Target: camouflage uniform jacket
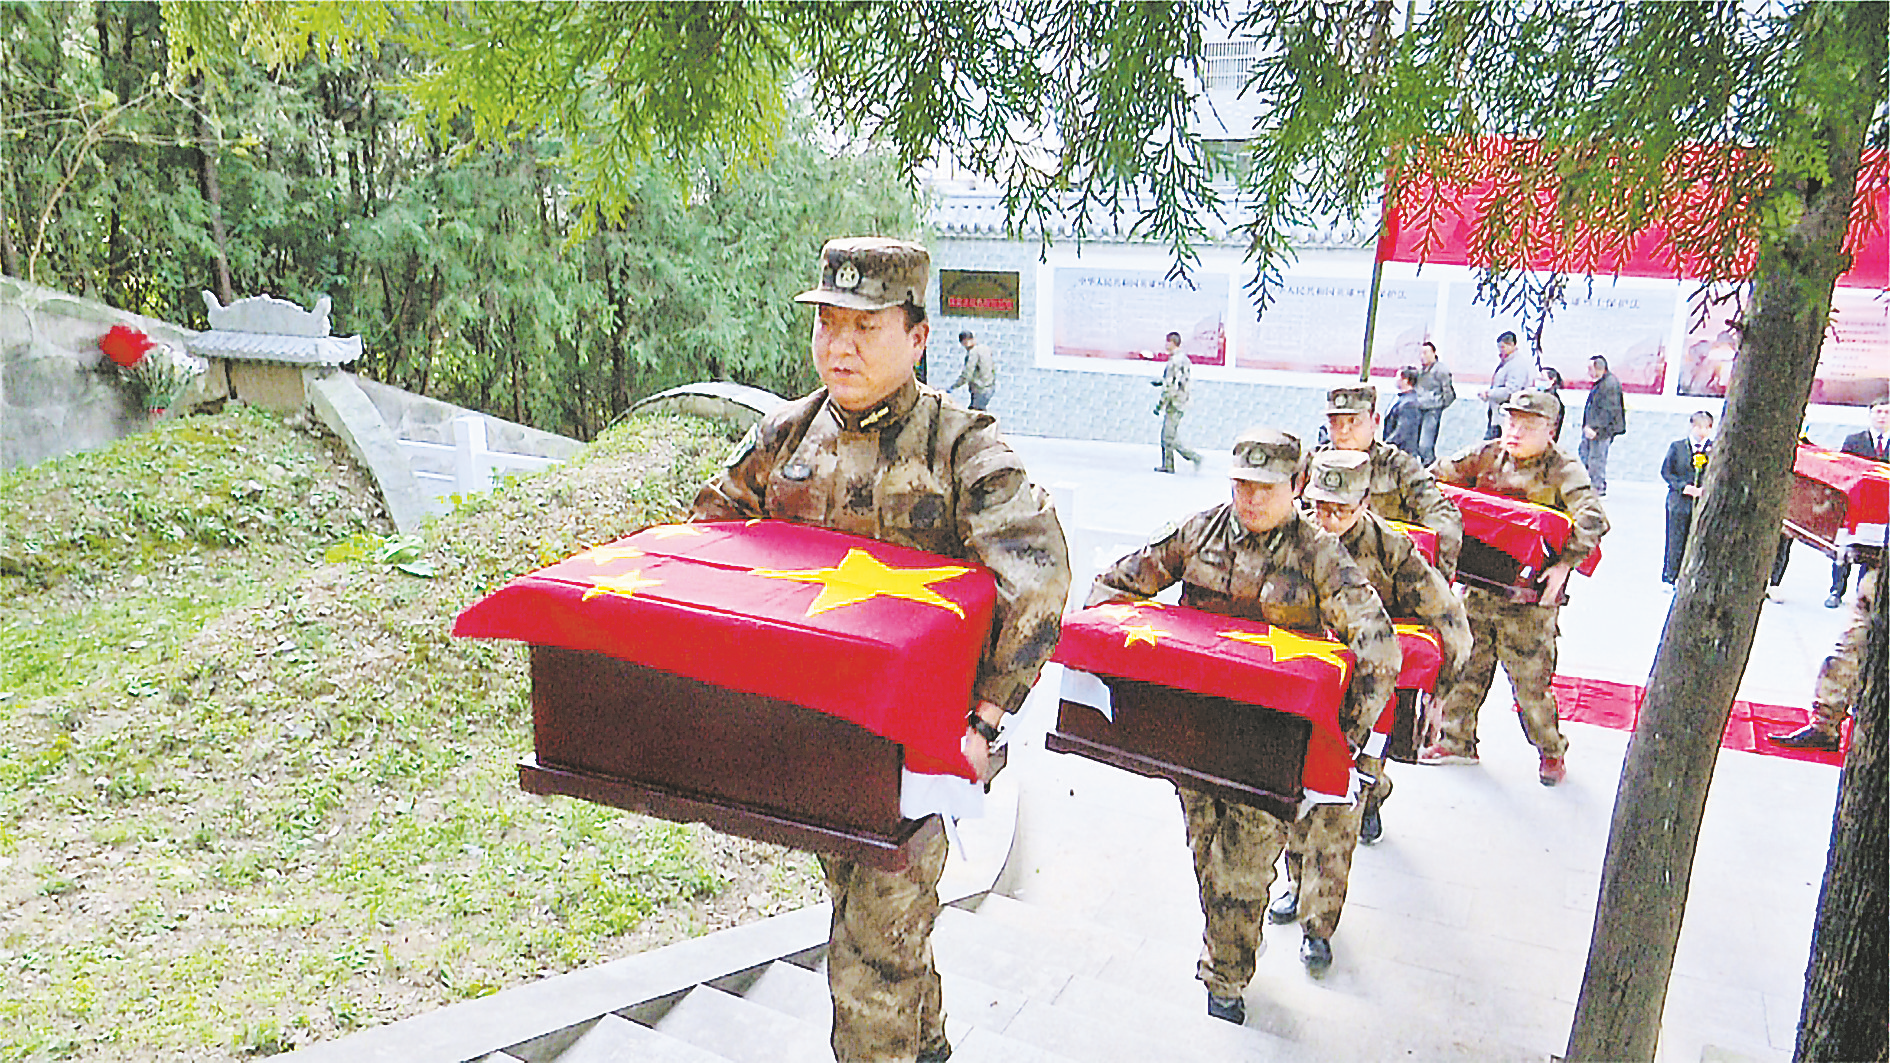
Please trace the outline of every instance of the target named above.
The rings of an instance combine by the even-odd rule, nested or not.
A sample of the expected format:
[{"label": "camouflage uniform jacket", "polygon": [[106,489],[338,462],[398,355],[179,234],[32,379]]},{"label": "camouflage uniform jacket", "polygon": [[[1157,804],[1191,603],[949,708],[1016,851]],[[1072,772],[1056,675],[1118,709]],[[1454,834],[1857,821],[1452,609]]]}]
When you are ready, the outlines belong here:
[{"label": "camouflage uniform jacket", "polygon": [[1408,536],[1391,527],[1368,509],[1355,525],[1338,538],[1380,596],[1391,618],[1416,620],[1437,632],[1445,663],[1445,675],[1454,672],[1470,657],[1472,638],[1464,605],[1443,577],[1425,559]]},{"label": "camouflage uniform jacket", "polygon": [[1185,412],[1190,403],[1191,375],[1191,362],[1187,355],[1177,351],[1168,358],[1162,373],[1160,397],[1157,404],[1157,411],[1168,410],[1177,413]]},{"label": "camouflage uniform jacket", "polygon": [[[1367,497],[1370,511],[1386,519],[1421,525],[1434,531],[1437,537],[1437,568],[1447,582],[1454,578],[1462,542],[1462,517],[1456,506],[1439,490],[1432,475],[1415,456],[1381,440],[1374,440],[1369,450],[1370,484]],[[1324,444],[1313,451],[1333,449],[1330,444]]]},{"label": "camouflage uniform jacket", "polygon": [[1183,585],[1181,605],[1204,611],[1253,619],[1310,634],[1336,631],[1358,659],[1340,723],[1355,745],[1363,743],[1382,706],[1391,698],[1403,658],[1384,608],[1360,567],[1348,556],[1338,540],[1296,513],[1273,530],[1256,535],[1242,526],[1230,502],[1195,515],[1130,556],[1124,557],[1097,578],[1089,599],[1091,605],[1128,596],[1152,597],[1179,580]]},{"label": "camouflage uniform jacket", "polygon": [[726,468],[699,490],[691,519],[777,518],[815,525],[983,564],[995,577],[997,596],[991,633],[980,659],[973,696],[1015,712],[1055,647],[1071,579],[1064,536],[1047,493],[1031,484],[1019,459],[1000,438],[994,417],[949,403],[941,392],[909,382],[893,395],[862,414],[849,413],[828,400],[825,388],[790,403],[757,425],[737,448]]},{"label": "camouflage uniform jacket", "polygon": [[1497,440],[1491,440],[1435,464],[1432,470],[1440,482],[1524,500],[1568,514],[1573,527],[1557,560],[1572,566],[1579,563],[1596,547],[1611,525],[1583,464],[1566,456],[1552,445],[1536,458],[1519,462],[1508,454]]}]

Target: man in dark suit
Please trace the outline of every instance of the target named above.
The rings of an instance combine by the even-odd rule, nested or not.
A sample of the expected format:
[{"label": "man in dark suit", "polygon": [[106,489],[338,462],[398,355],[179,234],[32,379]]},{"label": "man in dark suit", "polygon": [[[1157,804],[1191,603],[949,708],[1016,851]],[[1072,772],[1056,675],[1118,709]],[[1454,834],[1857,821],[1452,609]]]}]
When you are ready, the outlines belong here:
[{"label": "man in dark suit", "polygon": [[1578,445],[1578,457],[1587,469],[1598,495],[1607,494],[1606,466],[1610,447],[1614,438],[1625,432],[1625,413],[1622,385],[1610,369],[1606,357],[1597,353],[1590,358],[1589,371],[1592,387],[1584,404],[1582,436]]},{"label": "man in dark suit", "polygon": [[[1872,404],[1869,415],[1869,428],[1846,437],[1841,446],[1842,452],[1868,458],[1879,462],[1890,463],[1890,398],[1884,398]],[[1833,563],[1831,592],[1824,604],[1828,608],[1837,609],[1842,603],[1849,581],[1851,565],[1847,557]]]},{"label": "man in dark suit", "polygon": [[1702,410],[1691,415],[1689,436],[1671,443],[1662,464],[1661,475],[1667,485],[1665,546],[1661,579],[1665,589],[1671,591],[1677,578],[1689,534],[1694,501],[1700,495],[1712,442],[1714,419],[1710,412]]}]

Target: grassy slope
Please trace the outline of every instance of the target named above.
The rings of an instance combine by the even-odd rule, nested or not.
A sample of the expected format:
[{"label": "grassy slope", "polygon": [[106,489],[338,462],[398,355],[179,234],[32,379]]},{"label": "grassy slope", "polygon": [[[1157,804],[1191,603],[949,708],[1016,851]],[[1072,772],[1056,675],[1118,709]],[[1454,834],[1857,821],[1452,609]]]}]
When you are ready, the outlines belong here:
[{"label": "grassy slope", "polygon": [[817,890],[810,858],[573,801],[533,799],[517,791],[514,762],[530,741],[523,650],[450,639],[447,628],[459,608],[513,575],[677,514],[729,443],[699,422],[641,419],[605,435],[575,462],[469,503],[425,532],[430,581],[367,562],[323,563],[325,546],[387,530],[362,477],[326,442],[251,410],[178,420],[110,449],[0,474],[0,978],[0,1058],[201,1059],[268,1053],[806,902]]}]

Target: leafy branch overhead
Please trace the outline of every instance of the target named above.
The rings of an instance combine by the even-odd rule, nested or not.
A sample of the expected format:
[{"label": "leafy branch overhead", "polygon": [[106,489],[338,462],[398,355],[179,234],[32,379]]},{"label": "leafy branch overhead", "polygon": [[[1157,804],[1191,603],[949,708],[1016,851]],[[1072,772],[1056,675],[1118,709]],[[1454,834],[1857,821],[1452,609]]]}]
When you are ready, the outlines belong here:
[{"label": "leafy branch overhead", "polygon": [[[1870,57],[1868,16],[1832,38],[1853,46],[1806,48],[1808,24],[1842,17],[1841,5],[1607,4],[1554,0],[1502,4],[1258,3],[1240,9],[1217,3],[1092,4],[1075,0],[1005,0],[999,3],[279,4],[165,4],[181,75],[240,45],[280,61],[310,39],[341,53],[385,39],[414,50],[424,68],[401,84],[429,123],[467,122],[475,141],[493,143],[541,128],[563,139],[575,193],[609,219],[621,215],[635,162],[656,158],[691,180],[710,162],[749,166],[768,156],[792,97],[807,96],[834,130],[890,143],[907,170],[944,158],[1000,184],[1014,229],[1042,228],[1052,216],[1070,217],[1079,239],[1116,227],[1170,246],[1183,269],[1222,212],[1243,227],[1256,268],[1267,279],[1291,258],[1289,235],[1297,226],[1372,211],[1386,186],[1488,184],[1492,191],[1475,243],[1501,296],[1530,292],[1516,269],[1536,251],[1583,237],[1588,261],[1603,261],[1652,226],[1666,230],[1677,254],[1704,266],[1709,281],[1749,277],[1754,243],[1778,238],[1802,207],[1801,185],[1825,179],[1825,143],[1810,116],[1882,81]],[[1251,41],[1255,58],[1239,105],[1253,125],[1205,135],[1204,39]],[[1245,164],[1225,168],[1210,141],[1238,142]],[[1868,142],[1890,141],[1879,105]],[[1866,171],[1865,185],[1890,179],[1880,163]]]}]

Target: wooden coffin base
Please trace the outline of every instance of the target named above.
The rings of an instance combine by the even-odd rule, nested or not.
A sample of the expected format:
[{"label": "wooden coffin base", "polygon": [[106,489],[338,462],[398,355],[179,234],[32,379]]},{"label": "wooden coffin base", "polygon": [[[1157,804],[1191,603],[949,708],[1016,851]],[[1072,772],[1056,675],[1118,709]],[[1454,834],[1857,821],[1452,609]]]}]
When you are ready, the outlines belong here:
[{"label": "wooden coffin base", "polygon": [[676,822],[700,822],[718,832],[853,860],[891,872],[907,867],[912,851],[944,832],[939,816],[903,821],[902,831],[890,836],[832,827],[777,815],[761,809],[742,808],[713,798],[677,793],[623,779],[540,764],[535,755],[527,755],[519,764],[520,787],[529,793],[572,797]]},{"label": "wooden coffin base", "polygon": [[[1532,604],[1540,601],[1541,593],[1536,583],[1541,574],[1533,571],[1525,578],[1522,564],[1509,555],[1474,539],[1465,538],[1462,543],[1456,576],[1457,581],[1504,597],[1514,604]],[[1567,601],[1565,592],[1562,605]]]},{"label": "wooden coffin base", "polygon": [[1400,688],[1395,691],[1396,699],[1392,729],[1384,752],[1388,759],[1408,764],[1417,762],[1417,753],[1425,741],[1423,731],[1425,724],[1420,712],[1420,691],[1413,688]]},{"label": "wooden coffin base", "polygon": [[906,821],[899,812],[903,747],[844,719],[781,700],[734,691],[599,654],[533,645],[531,662],[535,754],[520,762],[520,784],[527,792],[570,796],[675,821],[700,822],[725,833],[854,860],[887,870],[905,868],[911,850],[943,829],[938,816]]},{"label": "wooden coffin base", "polygon": [[1304,759],[1313,724],[1306,718],[1228,699],[1186,692],[1141,681],[1102,677],[1111,692],[1113,722],[1091,706],[1067,700],[1062,701],[1057,728],[1046,736],[1045,747],[1051,751],[1071,753],[1145,776],[1163,778],[1184,787],[1257,808],[1288,821],[1296,818],[1304,793],[1302,785]]}]

